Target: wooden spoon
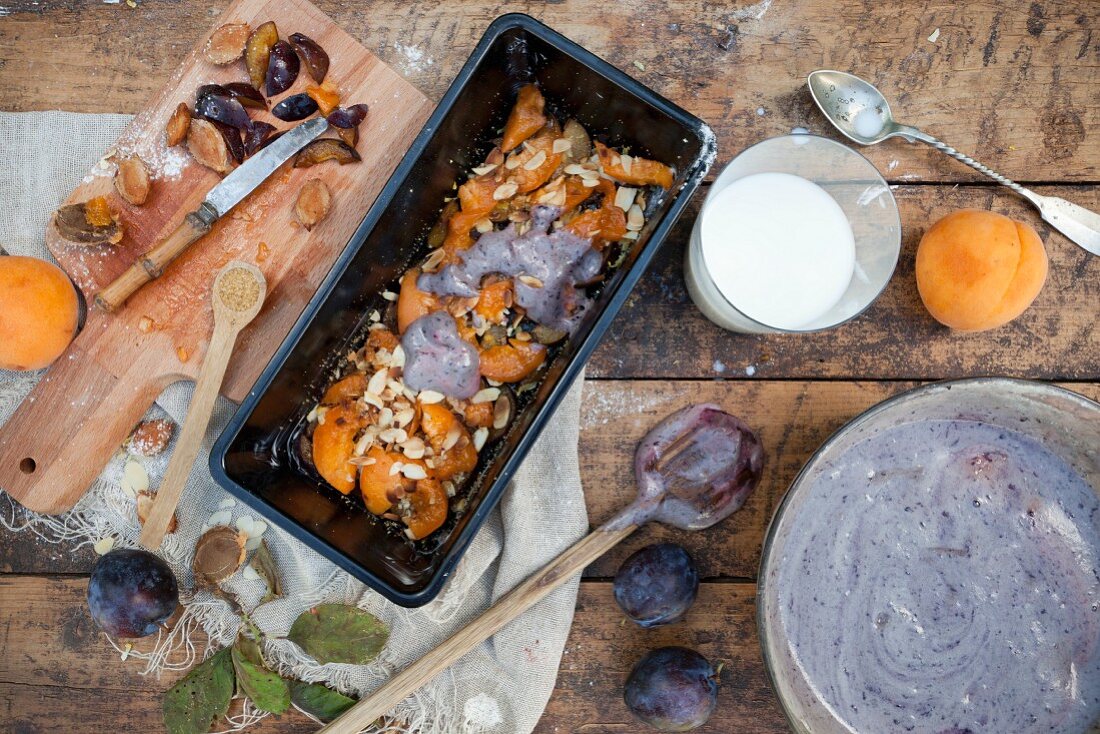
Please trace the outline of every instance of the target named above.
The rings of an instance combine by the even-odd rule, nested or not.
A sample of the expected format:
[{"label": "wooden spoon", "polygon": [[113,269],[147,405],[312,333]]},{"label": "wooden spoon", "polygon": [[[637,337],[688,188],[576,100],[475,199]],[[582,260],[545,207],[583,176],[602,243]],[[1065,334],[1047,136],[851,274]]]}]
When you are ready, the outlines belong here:
[{"label": "wooden spoon", "polygon": [[214,317],[214,329],[181,432],[140,537],[141,544],[152,551],[159,548],[179,500],[208,425],[238,333],[259,313],[266,294],[266,282],[261,272],[253,265],[239,261],[232,261],[219,272],[214,281],[211,298]]},{"label": "wooden spoon", "polygon": [[355,734],[390,711],[397,704],[635,531],[639,526],[653,519],[688,531],[710,527],[741,507],[760,479],[764,452],[755,434],[738,419],[713,405],[693,405],[673,413],[650,431],[639,445],[635,455],[635,474],[639,490],[635,501],[613,518],[500,599],[481,616],[398,674],[320,731],[330,734]]}]

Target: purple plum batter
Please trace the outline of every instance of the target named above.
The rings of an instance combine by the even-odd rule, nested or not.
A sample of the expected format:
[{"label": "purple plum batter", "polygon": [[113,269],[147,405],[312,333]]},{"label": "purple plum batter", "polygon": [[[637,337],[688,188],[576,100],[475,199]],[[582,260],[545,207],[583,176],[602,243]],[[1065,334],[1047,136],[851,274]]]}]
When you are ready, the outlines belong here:
[{"label": "purple plum batter", "polygon": [[530,228],[524,234],[518,234],[514,223],[502,230],[483,234],[471,248],[458,253],[463,262],[445,267],[440,272],[421,274],[417,282],[419,288],[439,295],[472,297],[478,294],[482,277],[494,273],[514,277],[515,299],[533,322],[571,333],[591,301],[575,286],[598,276],[602,266],[602,255],[591,246],[590,240],[581,238],[565,230],[547,231],[560,212],[556,207],[537,206],[531,212]]},{"label": "purple plum batter", "polygon": [[890,428],[853,445],[820,473],[796,512],[773,579],[780,625],[799,672],[847,728],[861,734],[935,734],[1045,732],[1076,734],[1096,730],[1100,714],[1100,501],[1090,485],[1059,457],[1034,439],[981,422],[926,420]]},{"label": "purple plum batter", "polygon": [[417,391],[433,390],[448,396],[464,399],[472,397],[480,387],[479,356],[476,348],[459,335],[455,320],[448,312],[438,311],[419,318],[409,326],[402,338],[401,344],[406,356],[403,377],[406,384]]}]

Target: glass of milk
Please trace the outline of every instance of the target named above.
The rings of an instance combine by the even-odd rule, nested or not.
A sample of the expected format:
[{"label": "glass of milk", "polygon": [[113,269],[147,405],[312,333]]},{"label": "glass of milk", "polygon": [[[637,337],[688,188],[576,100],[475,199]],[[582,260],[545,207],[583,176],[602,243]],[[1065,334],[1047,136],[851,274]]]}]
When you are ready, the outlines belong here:
[{"label": "glass of milk", "polygon": [[726,329],[745,333],[810,332],[832,327],[857,316],[878,297],[894,272],[900,249],[901,229],[896,202],[886,182],[866,158],[843,144],[811,134],[793,134],[769,139],[746,149],[729,163],[711,187],[694,227],[685,262],[686,285],[694,302],[710,320]]}]

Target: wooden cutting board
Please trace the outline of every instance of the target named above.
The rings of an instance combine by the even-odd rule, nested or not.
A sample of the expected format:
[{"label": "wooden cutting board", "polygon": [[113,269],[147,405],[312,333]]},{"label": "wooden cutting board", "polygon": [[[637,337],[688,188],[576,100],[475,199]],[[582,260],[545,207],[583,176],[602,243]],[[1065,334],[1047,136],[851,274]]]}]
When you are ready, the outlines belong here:
[{"label": "wooden cutting board", "polygon": [[[229,22],[259,23],[274,19],[283,38],[300,31],[318,42],[331,57],[328,79],[336,83],[346,104],[367,103],[371,109],[359,132],[362,162],[341,166],[333,162],[299,170],[285,165],[166,270],[164,275],[138,292],[114,315],[91,308],[84,329],[0,431],[0,486],[31,511],[53,514],[69,509],[82,495],[161,391],[173,382],[197,376],[214,323],[208,294],[215,274],[231,258],[256,263],[268,280],[268,298],[258,318],[242,333],[221,392],[235,402],[243,398],[312,295],[430,113],[431,102],[306,0],[235,0],[213,27]],[[106,194],[121,215],[126,235],[117,247],[80,248],[68,245],[47,231],[47,246],[89,299],[196,208],[220,176],[192,161],[184,146],[168,150],[164,141],[165,122],[181,100],[193,105],[195,88],[206,82],[248,81],[243,62],[217,68],[202,57],[206,34],[163,89],[123,132],[112,151],[141,155],[155,176],[151,195],[143,207],[129,206],[114,193],[112,162],[100,161],[70,196],[71,203]],[[293,204],[304,181],[317,177],[333,191],[333,208],[327,219],[308,233],[294,221]],[[303,66],[299,79],[281,98],[314,83]],[[283,129],[292,125],[250,109],[253,119],[264,119]]]}]

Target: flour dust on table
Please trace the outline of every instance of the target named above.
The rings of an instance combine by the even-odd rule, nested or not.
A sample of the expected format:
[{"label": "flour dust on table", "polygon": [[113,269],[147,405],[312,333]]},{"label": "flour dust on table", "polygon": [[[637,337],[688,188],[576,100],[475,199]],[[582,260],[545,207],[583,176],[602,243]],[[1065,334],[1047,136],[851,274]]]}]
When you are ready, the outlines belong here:
[{"label": "flour dust on table", "polygon": [[[197,539],[211,524],[246,528],[269,547],[282,583],[283,597],[260,605],[268,587],[258,575],[239,571],[221,586],[236,596],[268,638],[262,654],[278,673],[309,682],[320,682],[351,695],[364,695],[439,644],[492,603],[582,536],[587,526],[577,455],[581,382],[577,383],[518,472],[499,509],[474,540],[440,597],[421,609],[404,609],[391,604],[283,532],[270,527],[213,483],[203,459],[193,467],[177,511],[178,525],[159,550],[179,580],[184,614],[170,629],[120,648],[121,666],[144,662],[142,673],[182,670],[235,640],[242,621],[223,600],[206,591],[196,591],[190,564]],[[579,579],[575,579],[536,606],[396,708],[393,716],[404,728],[426,734],[522,734],[533,730],[552,692],[565,641],[572,621]],[[0,113],[0,145],[25,155],[0,172],[0,199],[23,216],[0,218],[0,241],[10,253],[49,258],[42,239],[48,218],[129,121],[128,116],[49,113]],[[4,494],[0,500],[0,524],[34,534],[49,543],[66,543],[66,549],[99,543],[98,551],[136,546],[139,533],[133,479],[126,479],[126,463],[140,462],[153,489],[160,483],[172,445],[156,457],[128,456],[122,448],[74,509],[57,517],[32,515]],[[285,637],[297,616],[322,603],[347,604],[372,613],[390,629],[389,643],[371,665],[319,664]],[[0,373],[0,425],[8,419],[39,378],[49,380],[49,373]],[[147,416],[183,423],[193,386],[179,383],[165,390]],[[199,456],[206,455],[236,407],[219,398]],[[244,728],[266,715],[246,704],[244,711],[228,722],[232,731]],[[191,639],[200,627],[212,643],[202,654]]]}]

